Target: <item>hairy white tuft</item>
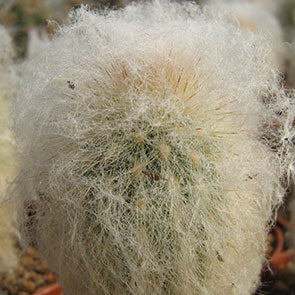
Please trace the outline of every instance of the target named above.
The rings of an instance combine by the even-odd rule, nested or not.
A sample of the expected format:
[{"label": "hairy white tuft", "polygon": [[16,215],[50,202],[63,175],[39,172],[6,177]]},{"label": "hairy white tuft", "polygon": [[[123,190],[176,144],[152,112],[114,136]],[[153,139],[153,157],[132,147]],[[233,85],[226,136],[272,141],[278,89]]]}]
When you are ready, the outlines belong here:
[{"label": "hairy white tuft", "polygon": [[199,294],[248,295],[256,289],[264,257],[266,236],[271,222],[271,214],[281,201],[282,191],[279,181],[281,173],[279,160],[262,138],[262,130],[273,111],[261,99],[271,91],[280,96],[277,75],[271,65],[271,46],[263,36],[252,34],[243,34],[219,15],[207,10],[203,11],[192,3],[179,4],[166,1],[154,1],[129,6],[124,10],[100,14],[81,9],[70,15],[72,24],[61,29],[46,50],[27,66],[27,73],[15,102],[15,129],[22,154],[22,170],[17,180],[16,195],[20,208],[20,219],[23,236],[28,243],[33,243],[46,258],[54,271],[58,273],[66,294]]}]

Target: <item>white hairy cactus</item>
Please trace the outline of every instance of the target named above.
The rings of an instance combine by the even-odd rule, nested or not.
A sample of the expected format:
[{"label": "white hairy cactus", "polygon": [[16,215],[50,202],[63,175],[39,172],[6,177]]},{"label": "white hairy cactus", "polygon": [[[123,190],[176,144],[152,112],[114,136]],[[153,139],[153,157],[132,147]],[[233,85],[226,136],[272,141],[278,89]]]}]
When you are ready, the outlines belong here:
[{"label": "white hairy cactus", "polygon": [[46,258],[53,270],[58,274],[66,295],[80,294],[197,294],[248,295],[256,289],[266,247],[265,243],[273,209],[281,202],[282,194],[279,181],[280,163],[261,138],[261,130],[265,125],[264,114],[270,112],[260,98],[278,90],[276,75],[271,66],[270,44],[261,35],[241,34],[239,30],[209,10],[203,11],[192,3],[177,4],[166,1],[154,1],[129,6],[125,10],[100,14],[81,9],[71,15],[71,25],[61,28],[46,50],[27,66],[27,73],[15,103],[15,128],[22,154],[22,170],[16,182],[16,195],[20,208],[20,219],[23,236],[28,243],[33,243]]}]

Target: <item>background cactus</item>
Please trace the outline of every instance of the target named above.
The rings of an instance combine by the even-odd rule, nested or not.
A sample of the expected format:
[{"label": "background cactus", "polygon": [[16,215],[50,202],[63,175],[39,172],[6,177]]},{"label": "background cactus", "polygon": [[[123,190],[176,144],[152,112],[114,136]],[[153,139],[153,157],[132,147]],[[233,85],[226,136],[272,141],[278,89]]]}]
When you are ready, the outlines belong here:
[{"label": "background cactus", "polygon": [[15,178],[15,164],[14,141],[13,136],[9,128],[11,123],[10,112],[9,99],[13,92],[13,86],[15,82],[15,74],[11,65],[13,54],[13,50],[10,37],[6,30],[3,26],[0,26],[0,205],[0,271],[13,268],[16,266],[18,259],[13,244],[14,242],[12,236],[16,233],[14,216],[15,218],[15,206],[3,202],[8,199],[7,194],[7,183]]},{"label": "background cactus", "polygon": [[[254,33],[263,34],[270,39],[273,55],[272,61],[274,66],[278,68],[281,72],[285,72],[286,66],[287,51],[286,44],[283,44],[283,31],[280,23],[275,14],[279,8],[275,9],[269,2],[275,2],[273,1],[260,1],[230,0],[214,1],[207,1],[212,5],[214,5],[225,14],[230,22],[244,30],[252,31]],[[280,1],[276,1],[277,6]]]},{"label": "background cactus", "polygon": [[100,14],[81,9],[70,15],[71,24],[60,29],[56,36],[43,53],[30,62],[15,102],[15,129],[22,154],[22,170],[17,179],[15,191],[20,210],[20,220],[23,236],[45,256],[53,270],[58,273],[66,294],[249,294],[255,290],[259,282],[259,274],[264,259],[266,235],[271,223],[271,214],[282,198],[280,161],[263,140],[261,130],[266,127],[272,107],[264,105],[262,98],[271,95],[281,97],[285,94],[279,90],[278,77],[271,65],[272,55],[271,46],[263,36],[240,31],[211,8],[202,9],[191,3],[176,4],[162,1],[128,6],[125,10]]}]

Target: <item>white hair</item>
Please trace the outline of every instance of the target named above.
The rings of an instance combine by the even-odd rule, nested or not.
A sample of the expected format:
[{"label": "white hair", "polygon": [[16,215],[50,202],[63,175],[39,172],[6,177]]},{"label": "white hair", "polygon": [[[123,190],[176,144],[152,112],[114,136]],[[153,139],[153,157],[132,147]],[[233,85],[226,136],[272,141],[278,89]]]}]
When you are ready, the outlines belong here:
[{"label": "white hair", "polygon": [[16,194],[20,209],[20,220],[23,237],[43,254],[62,282],[65,294],[199,294],[248,295],[258,287],[261,267],[265,260],[266,239],[272,212],[282,200],[282,191],[279,180],[282,173],[278,157],[262,139],[262,131],[272,111],[261,99],[271,92],[280,95],[276,72],[272,68],[271,44],[262,36],[250,33],[242,33],[219,14],[190,3],[176,4],[164,0],[129,5],[126,9],[100,14],[83,8],[72,13],[70,17],[72,23],[61,28],[46,50],[27,66],[27,73],[15,102],[15,129],[22,154],[22,170],[17,180]]}]

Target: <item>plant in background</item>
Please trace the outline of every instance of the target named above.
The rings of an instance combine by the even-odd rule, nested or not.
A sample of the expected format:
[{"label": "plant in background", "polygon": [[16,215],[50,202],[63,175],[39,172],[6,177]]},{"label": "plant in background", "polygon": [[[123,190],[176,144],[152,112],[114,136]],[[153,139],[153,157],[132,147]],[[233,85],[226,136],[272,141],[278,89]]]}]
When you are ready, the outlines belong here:
[{"label": "plant in background", "polygon": [[277,67],[281,72],[285,72],[286,68],[287,49],[283,43],[284,38],[282,28],[276,14],[279,9],[280,0],[279,2],[278,0],[274,8],[268,1],[254,1],[254,2],[242,0],[226,0],[218,1],[215,0],[207,2],[211,5],[216,5],[218,9],[222,11],[228,18],[229,22],[239,27],[243,30],[247,30],[257,34],[263,34],[270,38],[274,67]]},{"label": "plant in background", "polygon": [[295,26],[295,5],[294,1],[290,0],[283,0],[281,6],[280,12],[279,14],[281,22],[284,28],[286,41],[290,42],[294,42],[295,34],[294,30]]},{"label": "plant in background", "polygon": [[[38,33],[40,39],[44,39],[45,30],[50,36],[54,33],[57,23],[62,24],[67,20],[67,15],[71,9],[76,9],[83,5],[88,4],[91,8],[103,10],[107,7],[115,9],[125,7],[131,0],[120,1],[122,0],[66,0],[62,1],[50,0],[5,0],[4,3],[0,2],[0,22],[11,28],[10,32],[13,37],[13,41],[15,49],[16,57],[21,59],[30,58],[29,54],[26,50],[30,50],[30,44],[31,32],[34,31]],[[53,20],[48,24],[49,19]]]},{"label": "plant in background", "polygon": [[43,1],[27,0],[16,0],[9,4],[11,5],[2,13],[0,13],[0,18],[1,22],[11,26],[11,33],[13,37],[13,41],[15,46],[16,56],[20,58],[24,58],[26,54],[26,48],[28,40],[28,30],[33,27],[38,28],[43,28],[46,26],[50,13],[49,9],[44,5]]},{"label": "plant in background", "polygon": [[16,181],[15,195],[20,209],[20,224],[24,240],[34,245],[47,259],[52,269],[58,274],[66,294],[226,294],[249,295],[258,287],[261,267],[265,260],[266,236],[272,221],[272,213],[282,201],[282,191],[279,179],[282,174],[281,160],[261,138],[262,131],[274,110],[261,99],[271,94],[281,99],[285,94],[280,90],[278,76],[272,66],[271,46],[263,36],[240,31],[212,8],[201,9],[192,3],[177,4],[166,1],[154,1],[143,4],[131,5],[122,10],[99,14],[83,8],[72,13],[70,25],[61,28],[44,52],[29,63],[15,102],[15,130],[22,155],[22,169]]},{"label": "plant in background", "polygon": [[[262,6],[267,10],[270,11],[276,15],[279,14],[281,7],[285,1],[286,0],[279,0],[275,1],[271,0],[246,0],[247,2],[252,3],[256,3]],[[240,1],[242,0],[238,0],[236,1]],[[231,0],[230,0],[228,1],[233,1]]]},{"label": "plant in background", "polygon": [[4,27],[2,26],[0,26],[0,35],[1,39],[0,48],[0,61],[1,71],[5,65],[11,62],[13,50],[12,48],[11,39],[8,33]]},{"label": "plant in background", "polygon": [[48,45],[49,41],[49,39],[45,31],[38,31],[34,29],[33,29],[28,32],[29,39],[28,41],[27,52],[27,57],[26,55],[27,60],[34,58],[44,50],[46,50],[46,46]]},{"label": "plant in background", "polygon": [[10,37],[4,26],[0,26],[0,206],[0,271],[14,268],[19,260],[13,246],[14,242],[13,236],[15,236],[15,214],[13,214],[15,208],[10,204],[3,202],[8,199],[7,192],[7,185],[9,181],[12,181],[15,176],[14,141],[9,128],[11,122],[10,113],[9,100],[14,91],[13,89],[16,78],[15,72],[11,66],[13,54],[13,50]]},{"label": "plant in background", "polygon": [[286,78],[288,87],[293,88],[295,88],[295,5],[294,1],[290,0],[285,0],[283,3],[280,13],[280,18],[285,34],[285,39],[286,41],[291,43],[291,44],[288,48],[288,52],[289,56],[287,65]]},{"label": "plant in background", "polygon": [[4,26],[0,25],[0,95],[4,97],[5,96],[7,96],[12,93],[13,75],[13,70],[11,66],[14,52],[10,35],[7,31]]}]

